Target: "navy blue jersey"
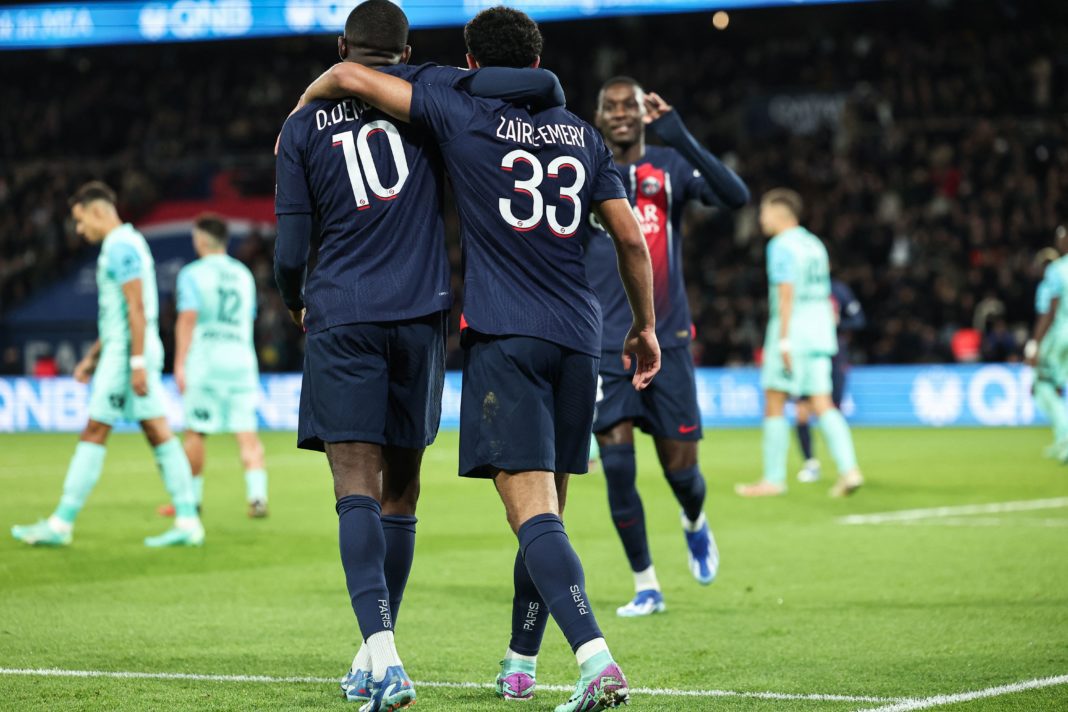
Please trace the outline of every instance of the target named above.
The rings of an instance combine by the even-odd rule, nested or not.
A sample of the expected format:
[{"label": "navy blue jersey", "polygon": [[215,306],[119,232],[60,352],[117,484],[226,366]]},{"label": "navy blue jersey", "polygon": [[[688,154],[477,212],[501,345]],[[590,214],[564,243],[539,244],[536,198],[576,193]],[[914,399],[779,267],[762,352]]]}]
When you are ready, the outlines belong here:
[{"label": "navy blue jersey", "polygon": [[[692,335],[692,322],[683,276],[681,240],[681,225],[684,207],[689,200],[700,199],[710,203],[708,186],[704,178],[678,151],[669,147],[649,146],[637,163],[618,166],[623,175],[627,193],[648,244],[653,268],[655,313],[657,322],[657,336],[662,349],[688,345]],[[607,352],[621,352],[624,340],[632,324],[632,315],[619,273],[611,238],[591,215],[586,264],[588,278],[600,301],[604,315],[603,350]]]},{"label": "navy blue jersey", "polygon": [[[317,263],[308,276],[305,289],[306,326],[311,333],[342,324],[410,319],[450,308],[451,298],[442,212],[443,164],[435,141],[423,131],[396,120],[356,99],[311,102],[289,118],[283,127],[277,161],[276,214],[307,213],[315,215],[321,227]],[[395,65],[385,70],[402,78],[453,86],[471,73],[451,67]]]},{"label": "navy blue jersey", "polygon": [[446,87],[414,84],[410,117],[415,124],[426,126],[439,141],[456,195],[461,224],[464,264],[464,323],[474,330],[489,335],[516,335],[536,337],[591,355],[600,355],[601,310],[586,277],[582,239],[587,215],[596,202],[627,196],[619,174],[600,135],[587,123],[561,107],[533,113],[500,101],[476,98]]}]

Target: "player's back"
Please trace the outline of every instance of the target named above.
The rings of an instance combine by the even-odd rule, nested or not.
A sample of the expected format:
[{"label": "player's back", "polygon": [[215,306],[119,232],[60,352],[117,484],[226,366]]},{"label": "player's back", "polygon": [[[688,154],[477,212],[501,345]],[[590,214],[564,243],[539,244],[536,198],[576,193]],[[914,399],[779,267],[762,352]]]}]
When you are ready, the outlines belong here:
[{"label": "player's back", "polygon": [[457,198],[464,248],[464,318],[471,328],[484,334],[535,336],[593,356],[601,354],[601,310],[586,277],[580,232],[586,229],[586,216],[596,202],[626,196],[603,140],[593,127],[565,109],[557,108],[534,113],[499,101],[475,98],[449,89],[414,85],[411,119],[432,129],[440,142]]},{"label": "player's back", "polygon": [[1052,327],[1061,335],[1068,335],[1068,254],[1052,262],[1047,266],[1042,283],[1046,285],[1048,302],[1052,302],[1055,297],[1059,300]]},{"label": "player's back", "polygon": [[[829,261],[826,249],[820,239],[802,227],[796,227],[779,234],[768,243],[769,271],[783,270],[793,287],[793,307],[790,335],[796,351],[831,354],[836,353],[838,347],[831,295]],[[780,309],[777,285],[772,283],[769,298],[773,322],[780,317]]]},{"label": "player's back", "polygon": [[145,353],[148,358],[162,360],[162,346],[158,333],[159,304],[154,259],[146,240],[132,225],[126,223],[108,233],[102,244],[96,273],[99,299],[98,330],[100,339],[106,346],[128,348],[130,337],[127,302],[123,292],[123,284],[133,279],[140,279],[142,287],[141,297],[146,322]]},{"label": "player's back", "polygon": [[[306,327],[312,332],[340,324],[408,319],[450,308],[449,271],[442,214],[443,168],[437,145],[424,131],[393,119],[355,99],[311,102],[286,121],[280,143],[277,212],[310,212],[316,216],[321,233],[315,267],[309,273],[305,287]],[[421,68],[402,65],[389,70],[407,79],[421,76]]]},{"label": "player's back", "polygon": [[188,358],[191,371],[199,369],[213,376],[253,378],[258,371],[254,340],[254,323],[257,309],[255,280],[248,268],[241,262],[225,254],[212,254],[204,257],[184,267],[178,277],[179,311],[194,310],[198,313]]}]

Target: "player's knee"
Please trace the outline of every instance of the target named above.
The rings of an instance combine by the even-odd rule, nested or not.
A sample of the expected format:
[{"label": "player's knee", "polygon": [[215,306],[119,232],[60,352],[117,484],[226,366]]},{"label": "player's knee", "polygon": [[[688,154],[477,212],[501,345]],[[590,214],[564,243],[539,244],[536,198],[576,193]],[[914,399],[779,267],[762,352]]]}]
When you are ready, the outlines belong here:
[{"label": "player's knee", "polygon": [[606,430],[595,434],[596,439],[599,447],[603,448],[607,446],[633,444],[633,424],[629,421],[623,421]]},{"label": "player's knee", "polygon": [[105,444],[111,429],[111,426],[97,421],[89,420],[80,437],[81,442],[88,442],[101,445]]}]

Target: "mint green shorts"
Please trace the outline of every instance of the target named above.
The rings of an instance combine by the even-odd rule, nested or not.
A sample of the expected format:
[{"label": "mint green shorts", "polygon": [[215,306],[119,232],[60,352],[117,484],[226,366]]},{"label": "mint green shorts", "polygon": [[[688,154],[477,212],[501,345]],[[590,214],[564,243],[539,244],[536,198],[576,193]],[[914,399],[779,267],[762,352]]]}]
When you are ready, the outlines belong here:
[{"label": "mint green shorts", "polygon": [[101,354],[90,386],[89,416],[91,420],[111,425],[121,420],[140,422],[166,416],[166,406],[161,378],[161,369],[150,364],[147,372],[148,394],[142,397],[135,394],[132,388],[128,353],[126,349],[109,349],[105,347]]},{"label": "mint green shorts", "polygon": [[203,434],[255,432],[258,424],[256,410],[259,397],[259,390],[246,384],[237,385],[213,381],[198,383],[188,382],[183,398],[186,429]]},{"label": "mint green shorts", "polygon": [[792,354],[792,371],[786,372],[779,349],[765,349],[761,376],[761,385],[764,391],[773,391],[786,393],[793,397],[824,395],[830,395],[833,389],[832,380],[832,356],[824,354]]}]

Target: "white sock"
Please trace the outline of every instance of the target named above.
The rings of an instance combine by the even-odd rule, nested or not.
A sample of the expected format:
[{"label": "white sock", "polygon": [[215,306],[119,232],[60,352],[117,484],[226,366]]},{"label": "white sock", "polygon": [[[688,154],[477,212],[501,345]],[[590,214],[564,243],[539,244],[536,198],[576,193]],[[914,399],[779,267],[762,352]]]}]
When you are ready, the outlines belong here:
[{"label": "white sock", "polygon": [[370,649],[366,642],[362,642],[358,652],[354,658],[352,664],[350,671],[355,673],[357,670],[368,671],[372,669],[372,663]]},{"label": "white sock", "polygon": [[73,524],[62,519],[52,514],[47,521],[50,528],[54,531],[60,534],[66,534],[71,532],[73,528]]},{"label": "white sock", "polygon": [[369,648],[372,665],[372,673],[374,680],[383,680],[389,667],[402,665],[395,646],[393,631],[382,631],[369,637],[366,642]]},{"label": "white sock", "polygon": [[581,645],[575,652],[577,663],[581,666],[599,653],[608,651],[608,647],[604,638],[597,638]]},{"label": "white sock", "polygon": [[505,655],[505,660],[515,660],[524,661],[532,663],[536,663],[537,660],[537,656],[528,656],[517,653],[510,648],[508,648]]},{"label": "white sock", "polygon": [[200,518],[196,517],[175,517],[174,524],[175,528],[186,530],[194,530],[201,526]]},{"label": "white sock", "polygon": [[657,579],[654,566],[650,565],[647,569],[638,572],[634,572],[635,591],[638,592],[645,590],[650,590],[661,591],[660,586]]},{"label": "white sock", "polygon": [[683,514],[683,525],[686,531],[693,533],[698,531],[705,525],[707,520],[704,512],[702,512],[698,519],[692,522]]}]

